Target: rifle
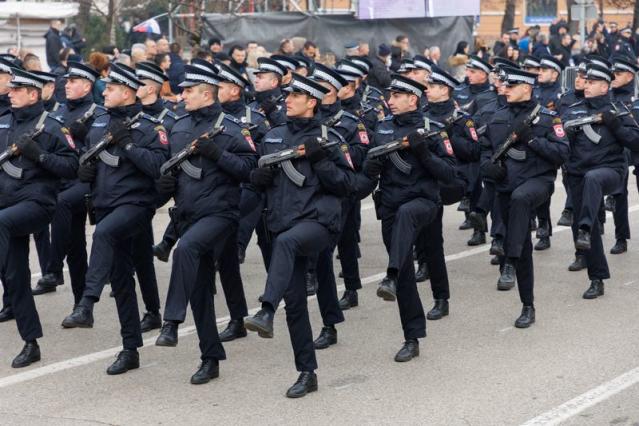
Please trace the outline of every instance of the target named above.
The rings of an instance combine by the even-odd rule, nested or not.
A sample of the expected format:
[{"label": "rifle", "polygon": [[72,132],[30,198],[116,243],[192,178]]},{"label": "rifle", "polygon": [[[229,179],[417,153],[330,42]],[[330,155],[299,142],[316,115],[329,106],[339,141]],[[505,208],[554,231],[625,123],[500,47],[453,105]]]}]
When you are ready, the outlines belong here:
[{"label": "rifle", "polygon": [[[601,135],[594,131],[591,125],[601,123],[603,120],[603,113],[598,113],[591,115],[566,121],[563,126],[566,130],[581,129],[588,138],[590,140],[595,143],[599,143],[601,139]],[[612,111],[616,117],[622,117],[630,114],[629,111],[616,111]]]},{"label": "rifle", "polygon": [[[407,136],[370,149],[367,154],[367,159],[375,159],[383,157],[388,157],[396,168],[402,173],[408,175],[412,172],[412,166],[403,160],[398,151],[399,151],[409,147]],[[429,138],[438,134],[442,131],[438,130],[427,133],[425,129],[421,128],[416,131],[421,135],[424,135],[425,138]]]},{"label": "rifle", "polygon": [[[118,167],[119,165],[120,158],[110,153],[106,150],[111,143],[113,139],[111,132],[107,132],[101,139],[81,156],[79,160],[80,165],[83,166],[95,162],[98,158],[111,167]],[[130,128],[137,120],[142,113],[141,112],[132,118],[127,118],[124,123],[126,128]]]},{"label": "rifle", "polygon": [[189,143],[161,166],[160,171],[161,175],[176,174],[180,168],[189,176],[197,180],[201,179],[202,169],[196,167],[187,160],[196,153],[199,141],[205,139],[211,139],[224,131],[224,126],[220,126],[209,131],[203,134]]},{"label": "rifle", "polygon": [[[19,155],[19,150],[16,144],[12,144],[4,150],[0,155],[0,166],[4,172],[14,179],[21,179],[24,171],[20,168],[12,164],[9,160],[14,156]],[[34,139],[44,132],[44,120],[48,114],[43,113],[34,130],[28,134],[29,139]]]},{"label": "rifle", "polygon": [[[491,158],[491,162],[495,164],[503,159],[506,154],[513,146],[517,141],[518,136],[516,133],[512,132],[501,146],[496,151]],[[525,119],[522,123],[522,126],[527,127],[531,126],[532,122],[538,115],[542,108],[541,104],[537,104],[535,108],[531,112]]]},{"label": "rifle", "polygon": [[[306,179],[306,177],[295,169],[291,161],[305,156],[305,148],[303,144],[296,147],[286,149],[270,154],[262,156],[258,161],[258,167],[262,168],[271,167],[280,167],[288,178],[298,187],[302,187]],[[327,139],[319,137],[317,139],[321,147],[324,149],[338,145],[338,141],[329,142]]]}]

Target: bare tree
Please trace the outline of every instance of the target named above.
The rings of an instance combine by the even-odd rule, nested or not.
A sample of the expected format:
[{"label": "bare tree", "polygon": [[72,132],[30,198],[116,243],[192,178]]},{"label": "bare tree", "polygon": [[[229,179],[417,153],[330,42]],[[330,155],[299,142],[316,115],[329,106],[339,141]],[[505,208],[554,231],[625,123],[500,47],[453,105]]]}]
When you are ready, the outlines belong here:
[{"label": "bare tree", "polygon": [[502,34],[514,27],[515,10],[516,6],[516,0],[506,0],[505,5],[505,9],[501,27],[501,32]]}]

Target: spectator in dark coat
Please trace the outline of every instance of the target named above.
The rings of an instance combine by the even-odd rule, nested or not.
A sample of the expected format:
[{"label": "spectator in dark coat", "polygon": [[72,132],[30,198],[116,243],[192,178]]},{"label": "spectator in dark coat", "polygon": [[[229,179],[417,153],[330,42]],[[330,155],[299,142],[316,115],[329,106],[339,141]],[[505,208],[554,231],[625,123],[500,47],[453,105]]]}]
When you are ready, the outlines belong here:
[{"label": "spectator in dark coat", "polygon": [[532,55],[538,57],[538,58],[549,54],[550,56],[551,52],[548,41],[548,36],[545,34],[538,34],[538,40],[535,44],[533,48]]},{"label": "spectator in dark coat", "polygon": [[171,64],[167,72],[172,92],[178,94],[182,92],[182,88],[179,87],[179,84],[184,80],[185,68],[185,63],[182,57],[182,49],[180,44],[176,42],[170,44],[170,53],[169,53]]},{"label": "spectator in dark coat", "polygon": [[46,40],[46,58],[48,67],[53,70],[60,65],[59,57],[60,53],[64,46],[63,45],[60,32],[63,26],[61,20],[52,20],[48,31],[44,36]]},{"label": "spectator in dark coat", "polygon": [[388,67],[389,63],[389,58],[391,54],[391,50],[389,46],[385,44],[381,44],[378,48],[377,54],[372,56],[370,59],[372,66],[367,79],[369,85],[383,91],[390,85],[391,79],[391,74]]}]

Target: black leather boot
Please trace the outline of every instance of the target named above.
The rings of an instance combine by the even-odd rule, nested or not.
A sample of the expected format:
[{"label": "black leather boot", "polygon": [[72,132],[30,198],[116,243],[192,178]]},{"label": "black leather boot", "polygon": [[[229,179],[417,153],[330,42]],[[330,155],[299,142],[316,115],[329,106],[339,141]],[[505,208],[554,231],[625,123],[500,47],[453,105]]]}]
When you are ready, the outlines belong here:
[{"label": "black leather boot", "polygon": [[317,377],[315,373],[311,371],[312,372],[301,372],[297,380],[294,385],[289,388],[286,394],[287,398],[298,398],[306,396],[308,393],[317,391],[318,389]]},{"label": "black leather boot", "polygon": [[438,320],[449,314],[449,304],[447,300],[443,299],[436,299],[433,307],[427,314],[427,320]]},{"label": "black leather boot", "polygon": [[501,291],[506,291],[511,289],[514,287],[516,280],[516,270],[514,265],[510,260],[506,260],[502,269],[500,277],[497,284],[497,289]]},{"label": "black leather boot", "polygon": [[244,323],[245,328],[248,330],[257,332],[260,337],[265,338],[273,338],[273,326],[274,312],[266,309],[260,309],[254,316],[245,318]]},{"label": "black leather boot", "polygon": [[527,328],[535,322],[535,308],[532,306],[523,306],[522,311],[519,317],[515,322],[515,328]]},{"label": "black leather boot", "polygon": [[339,306],[341,310],[347,310],[353,307],[358,307],[358,294],[356,290],[345,290],[343,295],[339,302]]},{"label": "black leather boot", "polygon": [[397,362],[406,362],[411,360],[414,358],[419,356],[419,344],[417,339],[409,339],[404,343],[402,347],[397,353],[394,359]]},{"label": "black leather boot", "polygon": [[219,333],[219,337],[221,342],[227,342],[232,341],[238,338],[242,338],[247,336],[247,331],[244,325],[244,319],[234,319],[230,320],[227,326],[223,331]]},{"label": "black leather boot", "polygon": [[591,281],[590,287],[584,293],[582,297],[585,299],[595,299],[599,297],[604,295],[604,284],[602,280],[596,279]]},{"label": "black leather boot", "polygon": [[419,263],[418,265],[418,269],[415,274],[416,282],[423,282],[429,279],[430,277],[429,271],[426,263],[425,262],[423,263]]},{"label": "black leather boot", "polygon": [[314,342],[314,347],[316,350],[320,350],[328,348],[328,347],[337,343],[337,329],[333,326],[324,326],[321,331],[319,336]]}]

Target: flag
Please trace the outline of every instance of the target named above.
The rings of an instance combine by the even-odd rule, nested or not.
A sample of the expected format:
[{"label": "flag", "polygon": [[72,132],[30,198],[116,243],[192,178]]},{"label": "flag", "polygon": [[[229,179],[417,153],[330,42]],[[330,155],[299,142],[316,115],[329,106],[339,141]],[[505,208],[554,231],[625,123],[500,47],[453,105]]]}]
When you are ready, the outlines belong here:
[{"label": "flag", "polygon": [[136,32],[150,33],[161,34],[161,31],[158,22],[153,18],[145,21],[133,27],[133,31]]}]

